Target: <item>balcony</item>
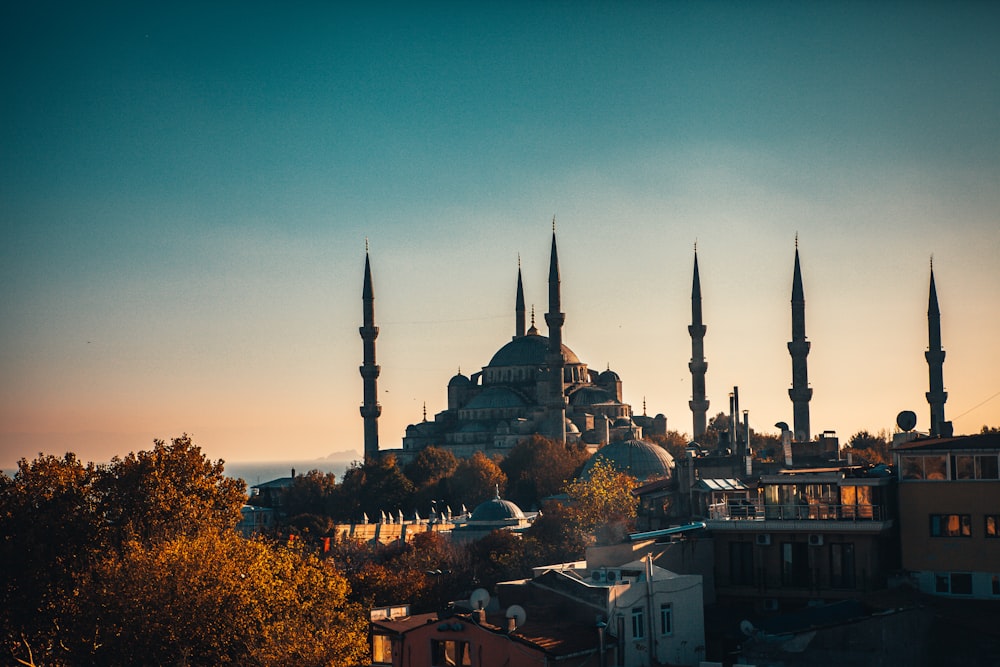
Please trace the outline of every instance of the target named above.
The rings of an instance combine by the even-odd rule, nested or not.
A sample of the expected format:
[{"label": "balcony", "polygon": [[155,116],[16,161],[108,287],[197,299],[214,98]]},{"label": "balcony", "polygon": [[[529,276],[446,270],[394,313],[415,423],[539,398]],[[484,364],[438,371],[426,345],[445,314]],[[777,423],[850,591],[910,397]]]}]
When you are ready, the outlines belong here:
[{"label": "balcony", "polygon": [[828,530],[846,532],[876,532],[892,527],[893,520],[885,506],[869,504],[841,504],[815,503],[792,505],[787,504],[777,505],[767,504],[759,500],[730,500],[708,505],[708,528],[715,530],[726,530],[781,531],[798,530],[813,531]]}]

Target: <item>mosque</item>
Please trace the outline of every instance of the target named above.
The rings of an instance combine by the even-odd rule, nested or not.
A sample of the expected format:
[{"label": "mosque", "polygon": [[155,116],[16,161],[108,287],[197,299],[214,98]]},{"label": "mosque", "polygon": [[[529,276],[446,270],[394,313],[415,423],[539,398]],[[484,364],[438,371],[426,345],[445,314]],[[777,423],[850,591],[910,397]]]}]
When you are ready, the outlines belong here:
[{"label": "mosque", "polygon": [[401,450],[378,449],[377,424],[380,408],[375,401],[378,367],[375,363],[374,293],[369,259],[366,255],[363,297],[364,325],[360,330],[365,352],[361,373],[364,381],[365,457],[391,452],[404,463],[429,444],[444,448],[461,458],[477,452],[505,455],[512,447],[536,434],[570,444],[587,445],[594,449],[607,443],[651,433],[666,433],[667,419],[661,413],[655,417],[633,414],[632,406],[622,401],[622,381],[614,370],[594,371],[561,341],[565,314],[561,312],[560,277],[556,237],[553,229],[548,280],[548,310],[544,315],[548,336],[541,334],[535,324],[534,310],[528,327],[520,265],[518,269],[513,338],[499,349],[481,370],[467,376],[459,372],[447,384],[448,409],[407,427]]}]

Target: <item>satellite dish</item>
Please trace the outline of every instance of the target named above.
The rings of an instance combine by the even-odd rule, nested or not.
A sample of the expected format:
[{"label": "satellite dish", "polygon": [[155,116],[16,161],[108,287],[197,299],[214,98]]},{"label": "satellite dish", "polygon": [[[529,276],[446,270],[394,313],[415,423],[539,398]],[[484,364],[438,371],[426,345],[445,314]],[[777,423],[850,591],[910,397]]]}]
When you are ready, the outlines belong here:
[{"label": "satellite dish", "polygon": [[775,427],[780,429],[781,431],[785,431],[789,430],[788,424],[787,423],[782,421],[783,422],[776,422]]},{"label": "satellite dish", "polygon": [[748,620],[742,620],[739,627],[741,631],[745,636],[750,637],[754,634],[755,629],[752,623]]},{"label": "satellite dish", "polygon": [[899,428],[904,431],[910,431],[916,426],[917,418],[915,412],[907,410],[905,411],[901,411],[897,416],[896,423]]},{"label": "satellite dish", "polygon": [[519,605],[511,605],[506,612],[506,617],[509,619],[513,619],[515,628],[522,626],[526,620],[527,617],[525,609]]},{"label": "satellite dish", "polygon": [[469,601],[473,610],[485,609],[490,600],[490,594],[485,588],[477,588],[471,593]]}]

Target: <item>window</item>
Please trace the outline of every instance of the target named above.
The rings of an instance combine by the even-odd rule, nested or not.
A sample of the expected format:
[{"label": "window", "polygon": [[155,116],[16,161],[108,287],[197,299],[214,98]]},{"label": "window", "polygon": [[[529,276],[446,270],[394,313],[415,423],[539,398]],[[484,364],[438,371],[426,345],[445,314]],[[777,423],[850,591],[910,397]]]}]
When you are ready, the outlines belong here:
[{"label": "window", "polygon": [[854,545],[850,543],[832,543],[830,547],[830,582],[831,588],[852,589],[856,587],[855,571]]},{"label": "window", "polygon": [[935,593],[946,593],[950,592],[949,581],[949,574],[935,574]]},{"label": "window", "polygon": [[390,637],[385,635],[372,634],[372,664],[392,664],[392,646]]},{"label": "window", "polygon": [[990,514],[985,516],[984,522],[985,524],[984,529],[984,533],[987,538],[1000,538],[1000,514]]},{"label": "window", "polygon": [[731,585],[753,585],[753,544],[750,542],[731,542],[729,545],[729,573]]},{"label": "window", "polygon": [[954,455],[952,462],[953,476],[954,480],[993,480],[998,479],[998,459],[996,455]]},{"label": "window", "polygon": [[642,608],[633,608],[631,616],[632,620],[632,638],[638,640],[644,638],[644,616]]},{"label": "window", "polygon": [[672,603],[666,603],[660,605],[660,632],[661,636],[670,636],[673,634],[672,623]]},{"label": "window", "polygon": [[995,595],[1000,596],[1000,575],[994,574],[992,577],[992,594]]},{"label": "window", "polygon": [[782,585],[793,587],[807,587],[809,583],[808,552],[808,546],[805,542],[789,543],[782,543]]},{"label": "window", "polygon": [[941,481],[949,479],[947,465],[948,457],[944,455],[934,455],[918,456],[912,455],[910,456],[901,456],[902,479],[907,480],[928,480]]},{"label": "window", "polygon": [[972,595],[972,577],[971,573],[951,573],[950,583],[951,587],[951,593],[958,595]]},{"label": "window", "polygon": [[932,514],[930,517],[930,535],[933,537],[971,537],[971,515],[967,514]]},{"label": "window", "polygon": [[438,640],[432,640],[431,644],[432,654],[432,664],[436,667],[471,667],[471,654],[470,643],[466,641]]}]

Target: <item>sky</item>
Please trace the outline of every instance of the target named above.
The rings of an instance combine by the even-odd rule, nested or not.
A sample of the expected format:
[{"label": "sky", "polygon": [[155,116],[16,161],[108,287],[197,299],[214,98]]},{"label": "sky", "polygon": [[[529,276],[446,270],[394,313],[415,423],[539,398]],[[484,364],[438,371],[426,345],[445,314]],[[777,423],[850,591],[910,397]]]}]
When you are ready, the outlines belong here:
[{"label": "sky", "polygon": [[754,429],[773,433],[779,420],[791,423],[790,294],[796,234],[803,270],[813,433],[892,430],[901,409],[918,413],[917,430],[928,428],[927,299],[931,256],[941,308],[947,417],[961,434],[1000,424],[1000,5],[994,3],[716,2],[3,3],[0,7],[0,461],[4,469],[41,452],[103,461],[188,432],[208,456],[232,461],[306,459],[362,449],[361,294],[366,239],[375,283],[382,448],[399,448],[406,425],[447,408],[446,385],[452,374],[478,372],[513,334],[517,259],[543,334],[549,245],[555,216],[561,268],[565,343],[594,370],[615,369],[635,413],[666,414],[671,429],[690,433],[691,277],[695,243],[701,276],[710,414],[725,410],[734,385]]}]

